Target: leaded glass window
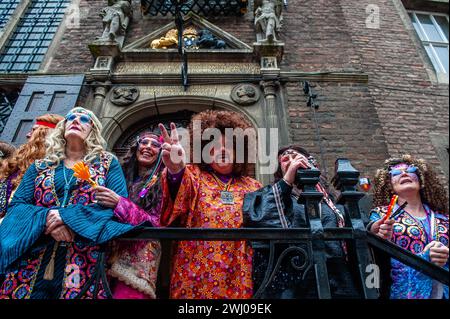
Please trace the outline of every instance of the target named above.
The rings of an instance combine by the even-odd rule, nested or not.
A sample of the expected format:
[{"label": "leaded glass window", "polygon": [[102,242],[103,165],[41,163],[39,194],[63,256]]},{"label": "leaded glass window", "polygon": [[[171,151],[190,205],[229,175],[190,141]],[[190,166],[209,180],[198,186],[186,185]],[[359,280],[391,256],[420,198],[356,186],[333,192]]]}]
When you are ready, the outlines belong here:
[{"label": "leaded glass window", "polygon": [[4,49],[0,55],[0,72],[15,73],[34,71],[38,70],[48,48],[49,47],[57,29],[63,18],[66,8],[71,1],[69,0],[32,0],[24,15],[21,17],[16,29],[10,37]]}]

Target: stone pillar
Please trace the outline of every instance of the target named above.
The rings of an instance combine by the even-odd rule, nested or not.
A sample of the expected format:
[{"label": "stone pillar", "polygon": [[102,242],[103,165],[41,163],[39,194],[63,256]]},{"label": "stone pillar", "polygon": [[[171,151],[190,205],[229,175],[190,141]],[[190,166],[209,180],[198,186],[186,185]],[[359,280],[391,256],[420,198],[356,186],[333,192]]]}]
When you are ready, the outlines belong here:
[{"label": "stone pillar", "polygon": [[277,98],[276,93],[278,90],[280,83],[276,80],[272,80],[268,81],[261,81],[260,84],[263,90],[265,98],[265,110],[264,110],[266,126],[268,128],[279,128],[278,121],[278,115],[277,111],[276,98]]},{"label": "stone pillar", "polygon": [[100,119],[103,117],[103,107],[105,98],[109,88],[109,85],[106,83],[97,83],[99,84],[95,86],[94,91],[94,99],[92,107],[92,110],[96,116]]}]

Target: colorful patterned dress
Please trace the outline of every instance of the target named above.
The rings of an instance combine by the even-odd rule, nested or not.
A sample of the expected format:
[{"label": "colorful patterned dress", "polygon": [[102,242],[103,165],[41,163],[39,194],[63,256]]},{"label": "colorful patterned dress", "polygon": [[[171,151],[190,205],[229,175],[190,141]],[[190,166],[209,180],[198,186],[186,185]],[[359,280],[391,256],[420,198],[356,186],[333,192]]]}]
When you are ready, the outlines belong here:
[{"label": "colorful patterned dress", "polygon": [[12,180],[14,180],[18,174],[19,172],[17,171],[9,176],[8,178],[1,180],[0,181],[0,222],[2,221],[1,220],[6,214],[7,209],[15,190],[14,188],[13,190]]},{"label": "colorful patterned dress", "polygon": [[[86,282],[95,271],[102,244],[133,229],[133,226],[116,221],[112,210],[93,203],[94,195],[89,184],[73,177],[69,183],[63,175],[73,176],[73,171],[63,167],[63,162],[57,168],[49,168],[43,161],[36,161],[26,172],[14,196],[4,220],[0,226],[0,273],[6,273],[6,278],[0,289],[0,298],[10,299],[71,299],[76,297]],[[90,165],[91,175],[98,184],[110,188],[122,196],[127,197],[126,185],[122,170],[117,160],[110,153],[103,153],[99,159]],[[47,213],[52,208],[58,209],[62,220],[76,235],[73,243],[60,242],[56,247],[55,240],[49,235],[44,235]],[[52,280],[44,280],[44,272],[51,259],[54,250],[54,271]],[[66,207],[60,207],[64,192],[64,188],[68,183],[70,198]],[[84,298],[93,298],[94,286],[92,285]],[[96,298],[106,297],[102,284]]]},{"label": "colorful patterned dress", "polygon": [[[156,285],[159,266],[161,255],[161,244],[159,240],[145,241],[125,241],[116,243],[118,252],[116,257],[112,264],[109,274],[119,280],[113,289],[113,295],[115,299],[143,299],[156,298]],[[148,176],[137,180],[129,186],[129,198],[121,197],[114,211],[115,215],[119,221],[135,225],[139,225],[146,222],[147,226],[160,227],[160,218],[163,207],[163,203],[169,202],[163,198],[169,195],[162,192],[160,180],[161,172],[157,176],[157,181],[154,185],[150,187],[146,197],[142,198],[139,195],[146,181]]]},{"label": "colorful patterned dress", "polygon": [[[238,299],[251,298],[253,293],[252,272],[252,251],[249,243],[245,241],[179,241],[173,258],[170,297],[176,299]],[[185,169],[182,181],[175,200],[163,213],[161,223],[168,226],[176,225],[189,228],[241,228],[243,223],[242,206],[245,194],[261,188],[261,183],[249,177],[236,177],[228,190],[234,194],[234,204],[223,204],[220,198],[222,190],[210,172],[202,171],[198,166],[188,165]],[[167,170],[162,177],[164,191],[168,192]]]},{"label": "colorful patterned dress", "polygon": [[[438,213],[433,212],[427,205],[423,205],[428,215],[428,223],[420,221],[412,216],[405,210],[396,216],[393,230],[392,241],[401,247],[429,261],[430,261],[429,250],[424,253],[423,250],[429,242],[434,240],[439,242],[448,247],[449,245],[449,236],[448,232],[449,226],[448,217]],[[391,273],[392,285],[390,291],[390,299],[419,299],[442,298],[448,299],[449,293],[448,287],[441,284],[418,271],[394,259],[391,259]],[[387,212],[387,207],[378,207],[371,211],[370,218],[371,221],[376,221],[382,218]],[[396,205],[393,210],[396,211],[400,206]],[[448,261],[444,268],[448,270]]]}]

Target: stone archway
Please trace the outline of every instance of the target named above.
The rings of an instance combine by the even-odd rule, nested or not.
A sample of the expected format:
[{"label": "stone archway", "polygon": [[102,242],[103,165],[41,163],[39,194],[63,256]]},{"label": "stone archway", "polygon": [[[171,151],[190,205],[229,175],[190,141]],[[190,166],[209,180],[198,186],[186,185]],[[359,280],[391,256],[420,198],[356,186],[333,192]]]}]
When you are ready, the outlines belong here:
[{"label": "stone archway", "polygon": [[127,152],[129,148],[134,142],[139,134],[145,131],[158,131],[158,124],[161,123],[165,124],[168,128],[170,122],[174,122],[178,127],[187,127],[190,121],[191,116],[196,113],[188,110],[180,110],[179,112],[173,113],[164,114],[159,116],[154,116],[143,119],[125,130],[120,137],[113,146],[112,151],[115,154],[121,159]]}]

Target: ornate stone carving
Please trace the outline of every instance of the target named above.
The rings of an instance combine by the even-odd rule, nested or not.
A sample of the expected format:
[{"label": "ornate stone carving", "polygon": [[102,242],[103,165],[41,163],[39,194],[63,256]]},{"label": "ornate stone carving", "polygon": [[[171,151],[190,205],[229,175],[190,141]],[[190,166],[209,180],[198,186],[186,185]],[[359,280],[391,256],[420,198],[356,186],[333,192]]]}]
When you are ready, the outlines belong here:
[{"label": "ornate stone carving", "polygon": [[278,41],[277,32],[281,31],[282,21],[281,11],[276,8],[275,0],[263,0],[261,5],[256,9],[255,14],[255,25],[257,34],[258,33],[259,37],[258,41],[267,42],[271,42]]},{"label": "ornate stone carving", "polygon": [[198,49],[198,44],[197,46],[198,38],[198,34],[197,30],[193,27],[192,26],[187,28],[183,31],[183,44],[185,48],[190,49]]},{"label": "ornate stone carving", "polygon": [[273,70],[278,69],[277,60],[277,58],[275,57],[262,57],[261,60],[261,70]]},{"label": "ornate stone carving", "polygon": [[[253,74],[260,75],[260,67],[258,64],[250,63],[215,62],[214,62],[189,62],[189,74],[196,74]],[[119,74],[137,74],[141,75],[158,74],[164,73],[165,74],[180,74],[180,66],[178,62],[174,63],[170,62],[134,62],[128,61],[118,63],[114,73]]]},{"label": "ornate stone carving", "polygon": [[221,49],[225,48],[226,44],[225,41],[218,39],[212,34],[210,30],[204,29],[200,31],[199,36],[200,37],[197,43],[199,48],[214,49]]},{"label": "ornate stone carving", "polygon": [[112,91],[110,97],[110,101],[114,104],[120,106],[125,106],[129,105],[133,103],[137,100],[139,96],[139,92],[138,88],[132,87],[115,87]]},{"label": "ornate stone carving", "polygon": [[112,64],[113,58],[109,56],[100,56],[98,57],[97,58],[94,67],[95,70],[110,70],[112,66]]},{"label": "ornate stone carving", "polygon": [[245,106],[254,104],[258,101],[260,97],[260,93],[258,88],[256,86],[249,84],[242,84],[235,86],[232,90],[231,95],[230,95],[232,100],[237,104]]},{"label": "ornate stone carving", "polygon": [[120,0],[109,0],[108,3],[109,5],[101,10],[100,15],[102,19],[104,30],[102,36],[97,39],[100,41],[122,42],[117,40],[117,38],[124,35],[127,28],[132,17],[132,7],[130,1]]},{"label": "ornate stone carving", "polygon": [[177,29],[172,29],[167,32],[165,36],[160,38],[160,39],[153,40],[151,43],[151,48],[154,49],[166,49],[169,47],[173,46],[178,45],[178,33]]},{"label": "ornate stone carving", "polygon": [[280,82],[278,81],[268,80],[270,81],[260,81],[260,85],[264,92],[266,98],[276,96],[276,93],[278,89],[280,86]]}]

